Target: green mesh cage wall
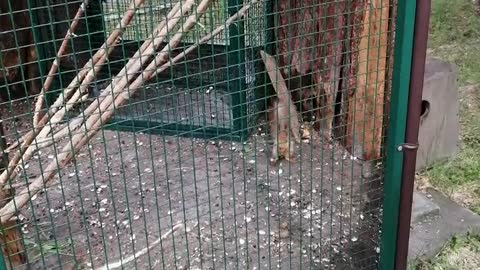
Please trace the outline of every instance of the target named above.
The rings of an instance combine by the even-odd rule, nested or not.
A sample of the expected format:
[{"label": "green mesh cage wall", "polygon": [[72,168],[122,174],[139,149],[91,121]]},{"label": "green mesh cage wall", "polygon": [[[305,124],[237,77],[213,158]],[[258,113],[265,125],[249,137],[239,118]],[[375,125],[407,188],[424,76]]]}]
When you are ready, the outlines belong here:
[{"label": "green mesh cage wall", "polygon": [[[107,128],[136,131],[148,130],[153,133],[186,135],[197,137],[220,137],[225,135],[236,140],[242,140],[249,135],[251,128],[257,117],[257,111],[262,108],[265,89],[261,72],[263,67],[258,53],[260,49],[271,50],[266,42],[274,37],[270,33],[267,12],[272,5],[267,1],[250,9],[247,16],[232,25],[221,35],[187,55],[184,60],[154,78],[126,104],[118,109]],[[73,79],[79,69],[85,64],[101,45],[119,22],[131,2],[126,0],[91,1],[75,32],[67,59],[62,59],[59,69],[59,74],[55,79],[50,96],[50,101]],[[96,81],[90,86],[94,93],[102,90],[118,72],[122,69],[159,22],[177,2],[173,0],[156,0],[146,2],[136,13],[132,23],[128,26],[105,66],[96,77]],[[46,5],[44,1],[34,1],[33,21],[37,24],[36,36],[43,74],[47,73],[65,32],[81,1],[53,0]],[[206,14],[198,21],[197,26],[183,37],[180,45],[169,53],[172,57],[225,22],[228,17],[244,5],[242,0],[218,0],[213,2]],[[174,35],[176,26],[168,35]]]},{"label": "green mesh cage wall", "polygon": [[[0,99],[0,138],[0,150],[5,148],[0,165],[0,270],[4,269],[4,263],[13,269],[221,269],[390,269],[395,259],[396,234],[403,153],[396,148],[403,142],[402,111],[407,112],[412,39],[415,1],[355,0],[258,0],[245,18],[235,23],[212,43],[204,45],[141,89],[126,105],[115,109],[114,118],[105,128],[77,126],[70,129],[65,122],[33,126],[35,112],[48,110],[35,108],[38,91],[14,100]],[[11,0],[7,3],[28,3],[24,10],[33,20],[34,39],[7,43],[11,33],[22,34],[18,29],[0,23],[0,44],[11,51],[35,47],[39,55],[40,75],[34,76],[43,82],[61,42],[82,0],[21,1]],[[91,0],[60,63],[48,102],[62,91],[103,42],[128,1]],[[299,111],[288,116],[298,116],[302,138],[289,153],[292,159],[274,162],[280,139],[271,129],[280,116],[261,110],[266,99],[275,101],[275,95],[259,54],[260,47],[271,51],[287,81],[300,80],[298,88],[288,85]],[[97,105],[95,96],[120,70],[171,5],[145,0],[145,7],[141,8],[92,84],[86,105]],[[241,6],[240,0],[226,2],[216,1],[174,54],[221,22]],[[19,79],[3,82],[0,95],[20,84],[28,87],[23,69],[28,59],[12,65],[1,59],[0,75],[17,70]],[[312,102],[312,91],[317,101],[322,99],[322,82],[337,83],[338,91],[331,102]],[[76,104],[67,120],[91,123],[97,115],[84,113],[83,104]],[[13,12],[0,1],[0,21],[11,22]],[[296,74],[287,71],[315,62],[315,68]],[[322,113],[312,119],[321,107],[335,108],[334,116]],[[39,130],[26,151],[13,145],[29,144],[27,137]],[[331,131],[315,124],[329,120],[336,123]],[[245,135],[250,128],[252,135],[240,143],[233,141]],[[50,140],[68,127],[68,132],[54,141]],[[254,121],[256,111],[268,117]],[[16,165],[5,168],[7,158]],[[272,113],[275,102],[269,102],[267,107]],[[261,104],[255,109],[253,99]]]}]

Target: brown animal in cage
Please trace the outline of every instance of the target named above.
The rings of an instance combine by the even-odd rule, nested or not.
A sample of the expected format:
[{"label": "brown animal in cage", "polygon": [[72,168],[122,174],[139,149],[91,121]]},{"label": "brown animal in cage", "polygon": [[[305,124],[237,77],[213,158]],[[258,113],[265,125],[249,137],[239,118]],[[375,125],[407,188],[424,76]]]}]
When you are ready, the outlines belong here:
[{"label": "brown animal in cage", "polygon": [[278,98],[274,98],[274,99],[268,112],[268,118],[270,130],[270,135],[274,142],[272,149],[271,157],[270,161],[272,166],[275,166],[279,160],[283,158],[288,161],[295,161],[295,157],[294,153],[295,145],[293,136],[290,131],[289,111],[288,107],[282,105],[282,104]]},{"label": "brown animal in cage", "polygon": [[[11,93],[7,93],[7,89],[3,89],[0,92],[2,99],[18,98],[27,94],[33,94],[38,93],[38,89],[36,78],[38,75],[38,70],[36,62],[37,58],[33,39],[33,35],[29,17],[27,10],[26,0],[22,0],[14,1],[11,0],[7,1],[0,1],[0,47],[1,51],[0,64],[0,80],[4,85],[8,84],[8,91]],[[24,90],[21,82],[25,80],[29,82],[27,84],[28,89]],[[24,76],[22,78],[22,71]]]},{"label": "brown animal in cage", "polygon": [[[287,77],[311,75],[314,82],[316,105],[314,112],[316,118],[314,126],[318,132],[321,128],[320,122],[323,117],[325,124],[323,134],[328,140],[332,139],[335,100],[339,86],[340,68],[342,60],[343,43],[345,38],[345,13],[346,5],[345,1],[339,1],[323,0],[319,1],[307,0],[281,0],[277,2],[278,23],[276,36],[278,44],[277,51],[282,72]],[[300,97],[306,98],[301,94]]]},{"label": "brown animal in cage", "polygon": [[295,142],[300,143],[301,138],[300,133],[300,127],[296,110],[284,79],[279,70],[275,60],[272,56],[263,51],[260,51],[261,56],[274,89],[277,94],[273,99],[272,103],[268,112],[268,116],[270,131],[270,135],[274,142],[272,150],[271,162],[274,166],[280,158],[290,161],[294,161],[295,160],[294,156]]}]

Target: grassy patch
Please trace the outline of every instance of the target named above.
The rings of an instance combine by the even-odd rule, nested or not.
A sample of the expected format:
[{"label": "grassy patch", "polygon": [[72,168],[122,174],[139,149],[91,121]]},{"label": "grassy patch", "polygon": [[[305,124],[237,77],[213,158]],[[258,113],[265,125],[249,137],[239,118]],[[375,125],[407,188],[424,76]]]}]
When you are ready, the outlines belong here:
[{"label": "grassy patch", "polygon": [[431,55],[456,64],[459,68],[460,100],[460,147],[458,155],[453,159],[441,164],[436,165],[422,176],[423,180],[427,179],[431,185],[449,195],[456,201],[466,206],[480,214],[480,78],[480,19],[471,0],[433,0],[432,9],[431,26],[429,40],[429,49]]},{"label": "grassy patch", "polygon": [[408,267],[412,270],[466,270],[477,269],[480,265],[480,234],[476,233],[470,233],[465,236],[458,237],[454,237],[446,244],[438,255],[427,261],[423,261],[416,263],[414,266]]},{"label": "grassy patch", "polygon": [[433,0],[432,5],[432,13],[430,23],[429,47],[433,54],[458,65],[460,70],[460,84],[476,83],[480,82],[480,69],[477,64],[480,62],[480,48],[478,44],[480,41],[480,18],[477,14],[472,0],[459,0],[455,1],[447,0]]},{"label": "grassy patch", "polygon": [[24,239],[25,245],[27,249],[27,254],[30,261],[34,262],[41,259],[43,257],[47,257],[56,255],[60,255],[69,256],[73,257],[72,250],[72,243],[70,239],[65,239],[62,243],[51,240],[39,241],[35,241],[32,239]]}]

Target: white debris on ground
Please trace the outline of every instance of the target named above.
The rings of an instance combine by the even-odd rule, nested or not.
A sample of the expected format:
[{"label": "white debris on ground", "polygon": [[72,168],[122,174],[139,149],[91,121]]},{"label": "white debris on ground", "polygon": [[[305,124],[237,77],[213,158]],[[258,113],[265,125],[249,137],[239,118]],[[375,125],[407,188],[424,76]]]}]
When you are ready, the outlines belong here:
[{"label": "white debris on ground", "polygon": [[[268,156],[270,147],[267,135],[261,130],[245,143],[156,136],[137,133],[123,133],[105,130],[101,132],[78,154],[73,163],[61,171],[54,184],[33,199],[27,208],[22,210],[25,238],[36,244],[37,252],[42,243],[56,242],[62,257],[53,251],[47,254],[58,267],[58,260],[87,264],[91,259],[95,267],[123,257],[127,257],[148,246],[180,221],[191,225],[191,230],[178,230],[147,253],[124,267],[137,265],[141,269],[155,265],[159,268],[199,269],[218,268],[263,269],[280,266],[296,270],[300,266],[329,266],[342,255],[347,262],[349,255],[344,252],[351,244],[359,241],[357,230],[364,217],[359,199],[361,168],[358,161],[345,155],[346,151],[337,146],[333,147],[314,137],[297,146],[297,158],[295,163],[282,162],[278,167],[271,167]],[[53,149],[43,149],[30,161],[28,169],[20,179],[36,177],[41,173],[42,165],[54,155]]]}]

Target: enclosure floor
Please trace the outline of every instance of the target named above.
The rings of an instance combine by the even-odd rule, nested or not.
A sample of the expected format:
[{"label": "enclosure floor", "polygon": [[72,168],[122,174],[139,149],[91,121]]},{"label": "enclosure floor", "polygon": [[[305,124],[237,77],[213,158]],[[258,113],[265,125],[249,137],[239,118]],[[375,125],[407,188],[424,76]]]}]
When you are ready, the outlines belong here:
[{"label": "enclosure floor", "polygon": [[[283,162],[275,168],[269,164],[270,144],[261,127],[247,143],[241,144],[224,141],[199,140],[108,131],[101,131],[77,156],[74,163],[61,170],[54,183],[33,199],[29,206],[21,210],[24,234],[32,269],[54,269],[61,264],[87,267],[91,260],[95,269],[106,263],[116,262],[152,245],[146,254],[124,265],[125,269],[275,269],[323,268],[344,269],[351,256],[344,251],[359,240],[359,224],[363,219],[360,191],[362,165],[340,147],[327,144],[317,137],[297,146],[295,163]],[[48,162],[54,160],[53,147],[37,153],[28,165],[27,173],[16,179],[20,182],[39,176]],[[27,120],[15,121],[4,116],[15,112],[2,108],[8,134],[21,122],[24,130],[29,128]],[[158,245],[154,243],[177,224],[187,225],[162,239]]]}]

